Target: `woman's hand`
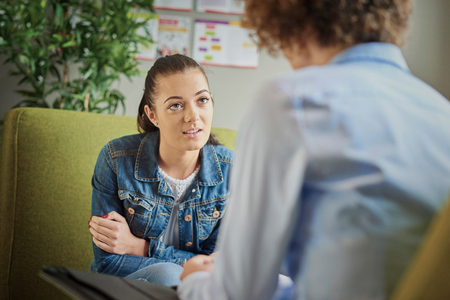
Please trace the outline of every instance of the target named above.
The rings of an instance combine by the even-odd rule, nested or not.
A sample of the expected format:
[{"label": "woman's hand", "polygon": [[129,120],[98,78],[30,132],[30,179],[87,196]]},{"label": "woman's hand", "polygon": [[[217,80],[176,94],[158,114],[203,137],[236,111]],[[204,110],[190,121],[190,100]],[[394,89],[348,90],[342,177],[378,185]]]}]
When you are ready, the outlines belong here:
[{"label": "woman's hand", "polygon": [[148,256],[148,251],[149,243],[145,240],[135,236],[131,233],[125,218],[121,215],[114,211],[113,211],[101,217],[92,216],[89,222],[89,229],[91,233],[93,241],[97,247],[107,252],[120,255],[127,254],[137,256]]},{"label": "woman's hand", "polygon": [[196,255],[198,256],[193,257],[187,261],[183,265],[184,270],[180,276],[180,279],[183,280],[184,278],[192,273],[202,271],[210,272],[214,264],[214,256],[200,255]]}]

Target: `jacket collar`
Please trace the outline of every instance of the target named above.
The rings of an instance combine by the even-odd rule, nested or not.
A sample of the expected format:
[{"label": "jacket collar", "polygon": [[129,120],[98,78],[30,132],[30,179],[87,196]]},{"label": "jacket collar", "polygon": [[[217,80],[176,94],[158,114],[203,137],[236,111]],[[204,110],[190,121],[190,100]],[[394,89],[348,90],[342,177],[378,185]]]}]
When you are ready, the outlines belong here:
[{"label": "jacket collar", "polygon": [[345,50],[337,54],[328,64],[335,64],[352,62],[361,61],[374,61],[389,64],[394,66],[408,73],[410,73],[409,69],[400,49],[396,46],[392,44],[387,43],[373,42],[356,45]]},{"label": "jacket collar", "polygon": [[[159,131],[146,133],[141,141],[136,158],[134,175],[136,180],[147,182],[155,182],[163,180],[158,171],[158,165],[157,161],[159,144]],[[213,186],[222,182],[223,180],[223,176],[216,153],[212,145],[206,144],[201,151],[201,159],[200,168],[198,176],[198,181],[199,185],[209,186]]]}]

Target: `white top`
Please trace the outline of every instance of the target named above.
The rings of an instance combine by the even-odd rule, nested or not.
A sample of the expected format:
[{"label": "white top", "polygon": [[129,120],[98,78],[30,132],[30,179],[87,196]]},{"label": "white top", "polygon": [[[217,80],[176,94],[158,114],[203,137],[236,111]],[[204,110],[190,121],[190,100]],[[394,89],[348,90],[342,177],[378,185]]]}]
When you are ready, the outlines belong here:
[{"label": "white top", "polygon": [[200,167],[197,167],[193,173],[184,179],[177,179],[173,178],[168,175],[158,166],[158,170],[162,176],[169,186],[171,190],[174,195],[175,201],[174,206],[172,209],[168,224],[165,230],[160,238],[163,243],[168,246],[173,245],[177,249],[179,249],[179,231],[178,210],[179,204],[181,200],[185,194],[187,190],[194,180],[198,173]]},{"label": "white top", "polygon": [[[429,223],[450,192],[450,103],[433,89],[410,74],[400,50],[392,44],[368,43],[352,47],[342,52],[327,65],[301,69],[265,85],[248,105],[240,126],[235,163],[232,170],[228,207],[222,221],[216,249],[217,253],[212,273],[200,272],[189,274],[177,288],[180,300],[270,300],[276,289],[278,272],[288,275],[295,281],[296,300],[374,300],[387,299],[418,248]],[[281,290],[277,299],[293,299]]]}]

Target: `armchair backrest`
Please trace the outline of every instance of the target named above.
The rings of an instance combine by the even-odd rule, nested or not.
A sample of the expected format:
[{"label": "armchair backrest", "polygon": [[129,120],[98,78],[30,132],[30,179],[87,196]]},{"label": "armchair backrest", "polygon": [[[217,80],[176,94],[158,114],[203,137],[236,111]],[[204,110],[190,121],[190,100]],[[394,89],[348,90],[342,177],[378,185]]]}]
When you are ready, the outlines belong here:
[{"label": "armchair backrest", "polygon": [[405,273],[405,274],[393,293],[392,300],[446,300],[450,299],[450,205],[447,203],[435,217],[427,232],[422,245],[419,249],[415,257]]}]

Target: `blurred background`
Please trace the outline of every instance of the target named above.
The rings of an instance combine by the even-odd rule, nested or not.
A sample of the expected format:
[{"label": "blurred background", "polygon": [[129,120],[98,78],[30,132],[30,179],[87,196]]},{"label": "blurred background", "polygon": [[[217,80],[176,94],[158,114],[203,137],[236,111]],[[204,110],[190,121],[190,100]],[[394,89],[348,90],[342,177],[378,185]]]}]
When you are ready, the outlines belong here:
[{"label": "blurred background", "polygon": [[[450,11],[450,0],[431,0],[425,1],[413,0],[414,8],[408,42],[401,48],[412,73],[432,86],[450,100],[450,19],[448,15]],[[257,69],[247,69],[207,66],[205,68],[210,84],[211,91],[214,95],[215,107],[213,126],[232,129],[238,129],[244,106],[254,93],[256,89],[266,81],[278,76],[292,71],[288,63],[282,56],[272,57],[262,50],[259,57],[259,65]],[[18,87],[19,78],[8,75],[9,65],[2,63],[6,60],[4,56],[0,56],[1,65],[0,70],[0,118],[23,98],[14,92]],[[139,76],[130,81],[125,78],[111,88],[116,88],[125,95],[125,112],[119,107],[115,114],[124,114],[130,116],[136,116],[138,107],[143,91],[145,76]],[[239,20],[239,16],[206,13],[157,10],[157,13],[166,15],[185,16],[195,19],[205,19],[235,21]],[[149,61],[140,61],[139,70],[146,71],[152,66],[153,62]]]}]

